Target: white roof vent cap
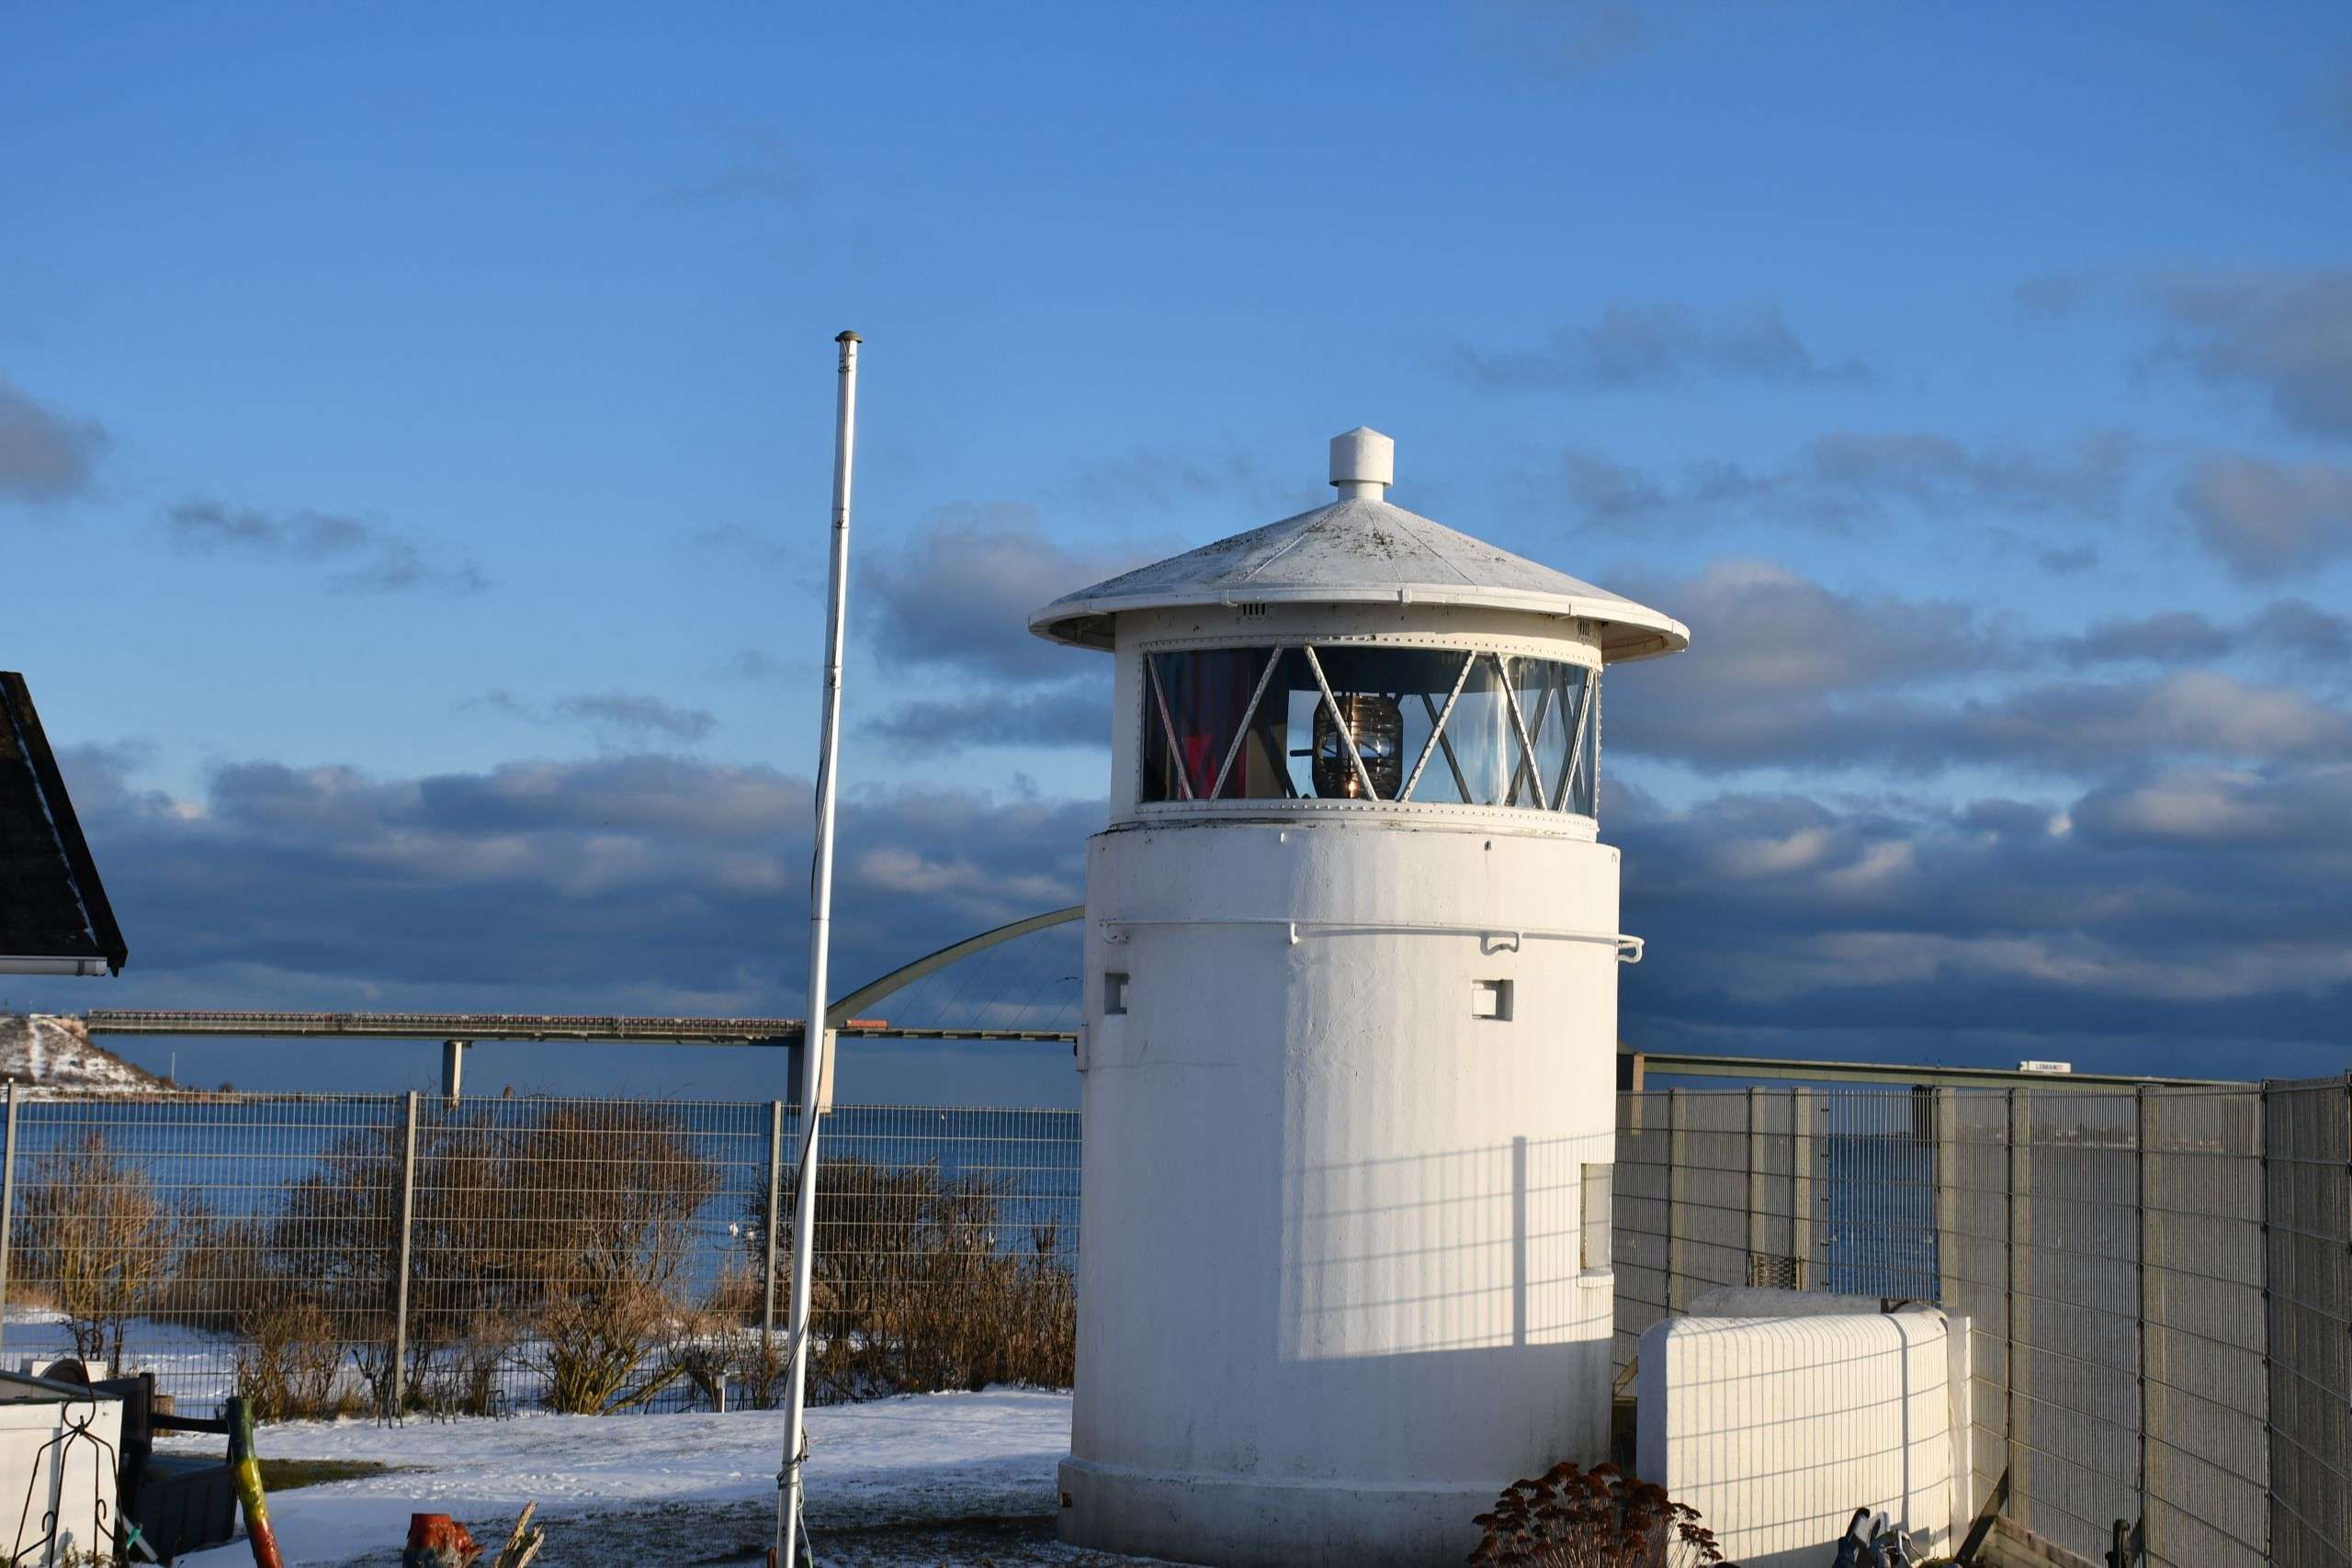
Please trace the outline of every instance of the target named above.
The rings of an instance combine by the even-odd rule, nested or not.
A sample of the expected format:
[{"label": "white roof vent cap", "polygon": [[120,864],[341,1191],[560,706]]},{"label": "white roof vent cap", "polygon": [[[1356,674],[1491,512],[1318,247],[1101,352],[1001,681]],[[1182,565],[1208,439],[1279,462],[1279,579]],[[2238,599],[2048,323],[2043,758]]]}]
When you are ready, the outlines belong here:
[{"label": "white roof vent cap", "polygon": [[1329,481],[1342,499],[1382,500],[1385,490],[1394,483],[1394,440],[1368,427],[1360,426],[1331,439],[1329,446]]}]

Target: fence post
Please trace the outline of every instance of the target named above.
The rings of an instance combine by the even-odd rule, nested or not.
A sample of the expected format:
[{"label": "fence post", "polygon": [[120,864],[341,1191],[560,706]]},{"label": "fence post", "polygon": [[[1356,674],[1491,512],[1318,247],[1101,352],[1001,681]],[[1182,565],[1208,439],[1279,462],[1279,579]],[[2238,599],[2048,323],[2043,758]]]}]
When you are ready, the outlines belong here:
[{"label": "fence post", "polygon": [[2005,1462],[2011,1479],[2011,1515],[2020,1525],[2031,1525],[2031,1481],[2021,1462],[2030,1431],[2020,1430],[2020,1410],[2017,1393],[2019,1344],[2027,1336],[2020,1332],[2019,1315],[2025,1309],[2020,1287],[2028,1268],[2023,1256],[2031,1245],[2031,1104],[2028,1091],[2013,1088],[2007,1091],[2008,1100],[2006,1264],[2004,1324],[2007,1344],[2004,1370],[2004,1410]]},{"label": "fence post", "polygon": [[1759,1143],[1762,1133],[1760,1111],[1764,1089],[1751,1086],[1746,1092],[1746,1187],[1744,1199],[1747,1209],[1746,1238],[1748,1258],[1746,1267],[1746,1278],[1750,1286],[1770,1281],[1758,1279],[1758,1260],[1768,1255],[1767,1212],[1768,1201],[1763,1190],[1762,1162],[1759,1157]]},{"label": "fence post", "polygon": [[772,1363],[776,1297],[778,1238],[785,1102],[779,1100],[771,1102],[771,1134],[766,1188],[764,1229],[765,1246],[764,1292],[762,1334],[763,1370]]},{"label": "fence post", "polygon": [[13,1233],[14,1198],[18,1142],[19,1085],[12,1078],[6,1085],[5,1151],[0,1153],[0,1328],[4,1330]]},{"label": "fence post", "polygon": [[2134,1088],[2135,1223],[2136,1359],[2138,1407],[2138,1465],[2137,1486],[2142,1550],[2154,1555],[2148,1536],[2150,1510],[2150,1367],[2151,1356],[2148,1218],[2151,1202],[2152,1172],[2148,1151],[2150,1124],[2148,1089],[2144,1085]]},{"label": "fence post", "polygon": [[397,1419],[403,1415],[410,1289],[419,1095],[413,1089],[405,1095],[398,1261],[395,1293],[393,1355],[389,1384],[389,1416]]},{"label": "fence post", "polygon": [[1935,1236],[1938,1264],[1938,1303],[1948,1314],[1958,1310],[1961,1280],[1956,1262],[1957,1248],[1952,1245],[1959,1205],[1959,1127],[1957,1090],[1947,1086],[1933,1089],[1934,1105],[1935,1154],[1930,1223]]},{"label": "fence post", "polygon": [[1792,1250],[1796,1261],[1796,1288],[1809,1290],[1819,1288],[1820,1277],[1815,1256],[1817,1235],[1815,1219],[1815,1190],[1814,1119],[1816,1112],[1815,1091],[1800,1088],[1791,1089],[1791,1173]]},{"label": "fence post", "polygon": [[1669,1128],[1666,1236],[1666,1308],[1669,1316],[1679,1309],[1676,1288],[1681,1190],[1685,1184],[1688,1167],[1687,1122],[1683,1090],[1677,1089],[1668,1090]]}]

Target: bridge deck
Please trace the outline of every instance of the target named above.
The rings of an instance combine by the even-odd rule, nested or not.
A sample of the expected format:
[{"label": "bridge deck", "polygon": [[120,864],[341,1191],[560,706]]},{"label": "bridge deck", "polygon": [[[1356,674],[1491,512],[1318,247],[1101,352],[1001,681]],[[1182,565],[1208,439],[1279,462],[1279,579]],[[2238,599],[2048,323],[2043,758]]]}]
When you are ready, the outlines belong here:
[{"label": "bridge deck", "polygon": [[[574,1041],[786,1047],[799,1043],[806,1025],[797,1019],[392,1012],[376,1013],[92,1010],[81,1018],[91,1035],[210,1035],[456,1040]],[[1006,1042],[1071,1042],[1076,1036],[1068,1032],[896,1027],[882,1020],[853,1020],[835,1032],[839,1039],[975,1040]]]}]

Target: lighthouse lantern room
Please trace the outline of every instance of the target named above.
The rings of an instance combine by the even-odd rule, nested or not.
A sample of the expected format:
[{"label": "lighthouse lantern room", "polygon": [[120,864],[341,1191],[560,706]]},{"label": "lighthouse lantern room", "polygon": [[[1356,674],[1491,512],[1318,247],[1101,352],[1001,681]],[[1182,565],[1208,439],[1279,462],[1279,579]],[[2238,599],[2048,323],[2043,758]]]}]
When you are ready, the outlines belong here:
[{"label": "lighthouse lantern room", "polygon": [[1111,822],[1089,845],[1081,1100],[1084,1130],[1078,1371],[1071,1454],[1061,1469],[1064,1538],[1084,1545],[1212,1564],[1458,1562],[1501,1486],[1562,1461],[1605,1458],[1610,1414],[1616,966],[1641,951],[1619,928],[1619,853],[1597,838],[1603,667],[1684,649],[1688,631],[1668,616],[1387,503],[1394,444],[1362,427],[1330,443],[1334,502],[1069,594],[1031,617],[1036,634],[1115,656]]}]

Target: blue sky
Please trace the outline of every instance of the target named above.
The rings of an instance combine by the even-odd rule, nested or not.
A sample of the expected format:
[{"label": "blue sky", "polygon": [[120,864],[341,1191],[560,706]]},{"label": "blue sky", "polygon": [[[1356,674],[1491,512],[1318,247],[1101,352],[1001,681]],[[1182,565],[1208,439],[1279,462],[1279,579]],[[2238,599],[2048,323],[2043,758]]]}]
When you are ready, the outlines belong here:
[{"label": "blue sky", "polygon": [[[0,54],[0,665],[26,671],[68,764],[134,953],[120,981],[11,987],[19,1003],[794,1009],[835,331],[866,335],[841,967],[854,977],[994,919],[1074,899],[1106,772],[1102,661],[1026,640],[1020,612],[1092,576],[1315,503],[1327,435],[1368,422],[1398,438],[1397,502],[1664,606],[1692,625],[1692,653],[1611,681],[1604,833],[1628,849],[1627,923],[1653,944],[1624,990],[1628,1037],[1679,1045],[2220,1073],[2339,1071],[2352,973],[2345,809],[2352,807],[2352,15],[2332,6],[1583,6],[1497,2],[1450,6],[855,8],[16,7]],[[1069,1099],[1053,1053],[877,1052],[846,1086],[856,1098]],[[769,1093],[763,1059],[511,1050],[475,1068],[498,1079]],[[298,1087],[392,1087],[429,1073],[429,1053],[207,1047],[191,1073]]]}]

